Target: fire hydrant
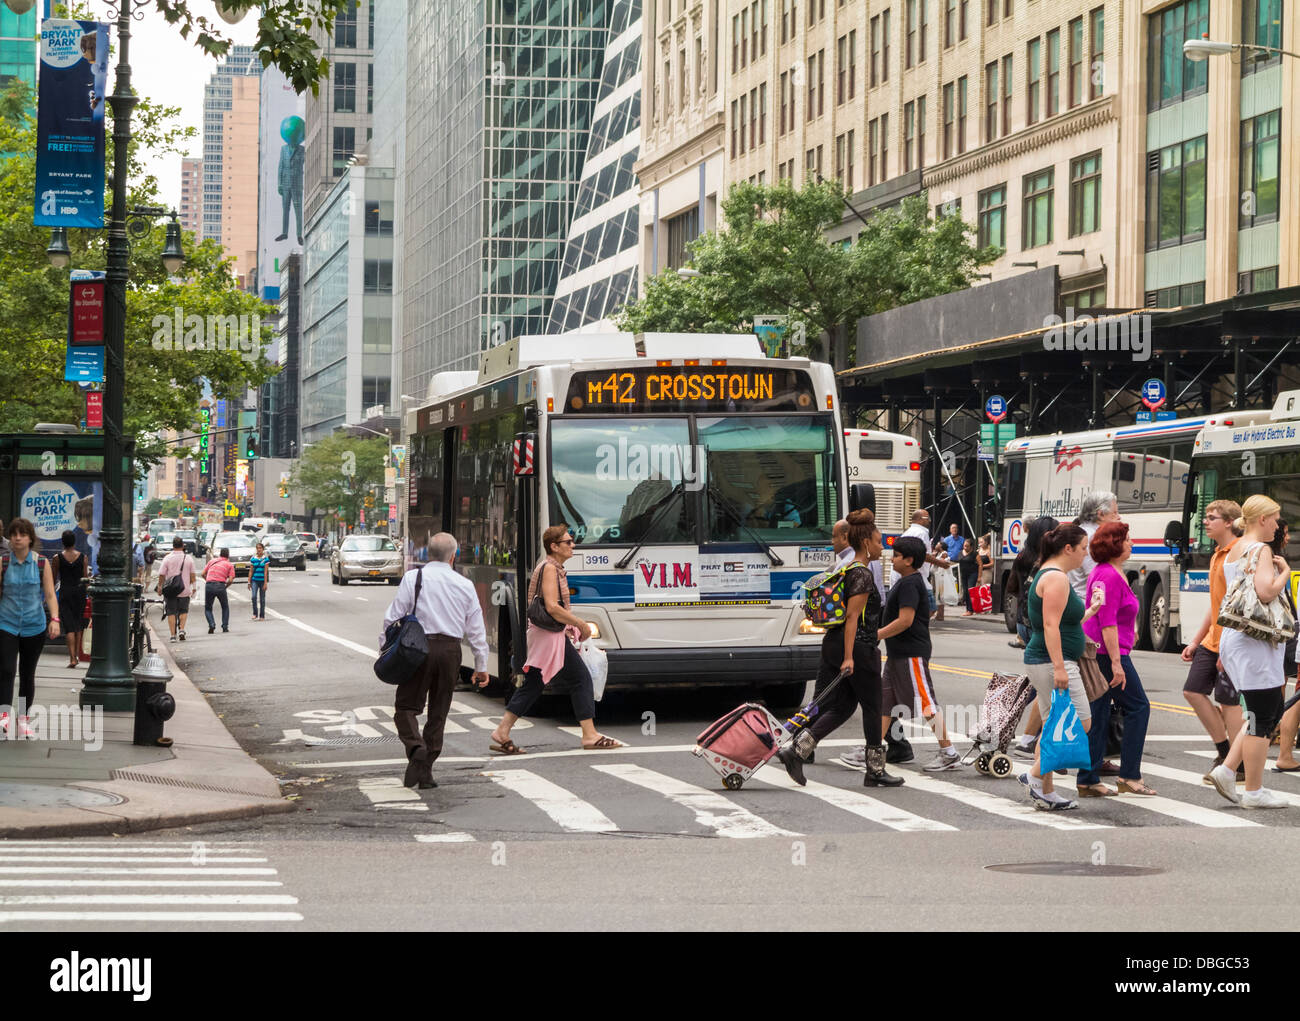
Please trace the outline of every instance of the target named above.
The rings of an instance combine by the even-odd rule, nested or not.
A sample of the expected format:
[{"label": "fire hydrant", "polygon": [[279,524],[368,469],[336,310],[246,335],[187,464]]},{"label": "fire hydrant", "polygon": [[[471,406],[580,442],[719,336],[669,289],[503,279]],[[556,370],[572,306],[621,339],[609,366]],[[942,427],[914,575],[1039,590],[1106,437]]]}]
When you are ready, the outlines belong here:
[{"label": "fire hydrant", "polygon": [[141,746],[154,746],[171,747],[172,739],[163,736],[163,724],[174,715],[176,707],[174,699],[165,689],[172,676],[163,658],[158,654],[152,652],[142,657],[133,674],[136,684],[136,691],[133,744]]}]

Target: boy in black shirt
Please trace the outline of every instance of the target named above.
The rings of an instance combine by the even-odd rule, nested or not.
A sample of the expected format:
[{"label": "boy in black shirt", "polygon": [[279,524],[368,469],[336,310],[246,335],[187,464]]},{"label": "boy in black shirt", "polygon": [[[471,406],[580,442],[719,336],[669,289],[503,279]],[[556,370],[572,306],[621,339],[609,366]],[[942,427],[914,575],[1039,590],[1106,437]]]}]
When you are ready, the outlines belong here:
[{"label": "boy in black shirt", "polygon": [[[929,596],[919,569],[928,556],[924,543],[916,537],[902,536],[895,543],[892,563],[896,579],[889,589],[883,617],[885,624],[879,631],[879,637],[885,639],[887,656],[882,678],[882,706],[884,710],[896,711],[900,708],[915,712],[931,724],[939,741],[939,753],[924,769],[931,772],[961,769],[960,757],[948,737],[945,725],[936,700],[929,664],[932,648],[929,630]],[[883,716],[883,727],[889,727],[892,721],[889,716]]]}]

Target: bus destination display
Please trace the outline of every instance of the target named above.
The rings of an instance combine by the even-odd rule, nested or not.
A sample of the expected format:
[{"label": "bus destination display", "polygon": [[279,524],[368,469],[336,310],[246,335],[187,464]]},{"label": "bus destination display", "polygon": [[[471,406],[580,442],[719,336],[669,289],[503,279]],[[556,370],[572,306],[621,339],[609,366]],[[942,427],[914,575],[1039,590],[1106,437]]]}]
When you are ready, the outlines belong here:
[{"label": "bus destination display", "polygon": [[816,407],[808,374],[794,370],[775,370],[762,367],[647,366],[633,369],[584,372],[575,373],[570,382],[565,411],[572,412],[730,411],[736,410],[813,411]]}]

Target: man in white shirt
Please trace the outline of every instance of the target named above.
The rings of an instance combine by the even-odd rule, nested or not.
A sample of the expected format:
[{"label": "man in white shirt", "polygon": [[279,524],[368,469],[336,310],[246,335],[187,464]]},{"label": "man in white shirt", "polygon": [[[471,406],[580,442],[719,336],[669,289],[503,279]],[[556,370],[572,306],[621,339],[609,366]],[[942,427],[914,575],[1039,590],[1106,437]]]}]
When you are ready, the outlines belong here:
[{"label": "man in white shirt", "polygon": [[[936,599],[931,579],[932,565],[948,570],[952,562],[945,558],[936,557],[927,552],[926,560],[919,571],[926,586],[935,620],[942,621],[944,617],[944,604]],[[927,551],[931,551],[933,547],[929,529],[931,519],[928,511],[921,509],[913,513],[911,526],[903,532],[902,536],[913,536],[921,539]]]},{"label": "man in white shirt", "polygon": [[[423,789],[437,787],[432,777],[432,765],[442,751],[445,725],[461,664],[461,640],[468,640],[475,658],[475,682],[487,682],[488,647],[482,610],[474,584],[453,570],[459,545],[453,535],[441,531],[428,540],[428,563],[405,574],[394,599],[384,617],[384,628],[413,611],[425,631],[429,649],[425,665],[414,677],[396,687],[394,722],[409,757],[403,785]],[[427,703],[427,720],[421,734],[417,718]],[[417,573],[421,581],[418,604],[415,598]]]}]

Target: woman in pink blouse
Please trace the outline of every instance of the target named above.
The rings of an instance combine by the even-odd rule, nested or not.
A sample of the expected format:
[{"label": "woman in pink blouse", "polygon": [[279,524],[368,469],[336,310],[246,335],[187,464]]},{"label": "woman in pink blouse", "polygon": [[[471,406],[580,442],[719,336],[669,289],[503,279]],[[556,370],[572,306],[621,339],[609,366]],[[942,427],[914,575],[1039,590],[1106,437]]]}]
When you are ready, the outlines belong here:
[{"label": "woman in pink blouse", "polygon": [[[1141,780],[1141,758],[1150,715],[1150,703],[1129,654],[1135,641],[1139,603],[1122,571],[1133,550],[1128,524],[1114,520],[1101,525],[1090,540],[1089,554],[1096,564],[1087,578],[1088,599],[1091,604],[1094,589],[1101,587],[1104,601],[1099,612],[1083,624],[1086,637],[1098,645],[1097,664],[1110,685],[1109,691],[1091,704],[1093,723],[1088,735],[1094,768],[1078,772],[1079,797],[1095,797],[1126,793],[1149,796],[1158,793]],[[1097,770],[1102,762],[1112,701],[1122,709],[1124,721],[1118,791],[1102,784]]]}]

